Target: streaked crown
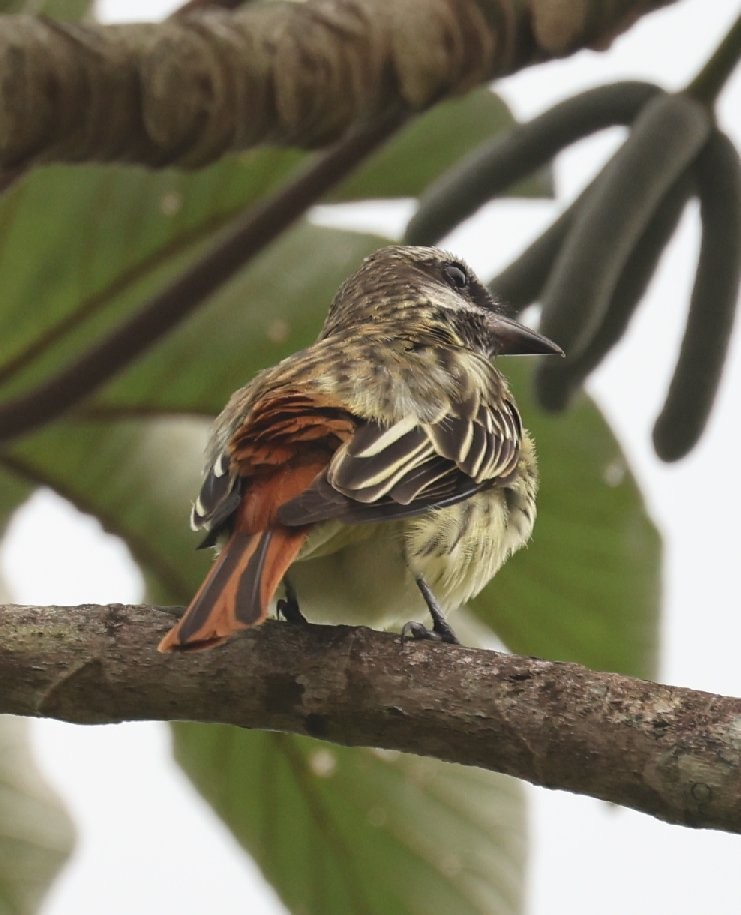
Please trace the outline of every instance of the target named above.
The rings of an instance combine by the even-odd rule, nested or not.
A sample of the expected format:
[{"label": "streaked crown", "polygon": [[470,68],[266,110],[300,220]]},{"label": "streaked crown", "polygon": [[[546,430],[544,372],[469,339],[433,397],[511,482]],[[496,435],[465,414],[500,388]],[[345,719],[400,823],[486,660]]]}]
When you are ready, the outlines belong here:
[{"label": "streaked crown", "polygon": [[466,263],[443,249],[432,247],[394,245],[382,248],[365,259],[358,270],[343,283],[332,302],[320,339],[354,329],[363,324],[383,325],[390,335],[422,340],[431,339],[444,344],[482,351],[488,355],[524,353],[562,354],[560,348],[546,338],[507,317],[500,306]]}]

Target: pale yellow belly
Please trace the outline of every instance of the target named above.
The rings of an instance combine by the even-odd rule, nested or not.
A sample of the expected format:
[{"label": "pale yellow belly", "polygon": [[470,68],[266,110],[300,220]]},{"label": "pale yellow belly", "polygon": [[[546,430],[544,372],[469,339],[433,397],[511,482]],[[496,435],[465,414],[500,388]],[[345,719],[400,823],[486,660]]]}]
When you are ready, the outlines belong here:
[{"label": "pale yellow belly", "polygon": [[301,610],[309,621],[368,625],[378,628],[396,627],[411,619],[428,622],[427,608],[416,584],[416,577],[423,576],[445,612],[457,609],[478,593],[494,575],[505,560],[529,539],[534,519],[534,507],[531,499],[506,499],[503,489],[491,489],[450,508],[438,509],[412,519],[371,525],[341,526],[333,522],[319,528],[287,575],[296,591]]},{"label": "pale yellow belly", "polygon": [[310,621],[322,623],[340,623],[387,628],[414,618],[424,618],[425,604],[405,560],[403,532],[401,525],[391,521],[381,532],[376,524],[370,537],[358,526],[349,531],[363,538],[358,543],[348,543],[336,551],[298,561],[289,569],[288,578],[296,591],[301,611]]}]

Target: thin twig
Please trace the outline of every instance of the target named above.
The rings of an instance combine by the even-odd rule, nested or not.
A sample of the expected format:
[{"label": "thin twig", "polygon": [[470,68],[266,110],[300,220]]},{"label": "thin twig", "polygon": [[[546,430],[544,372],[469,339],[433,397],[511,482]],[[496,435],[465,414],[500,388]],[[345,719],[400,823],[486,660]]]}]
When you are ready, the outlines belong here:
[{"label": "thin twig", "polygon": [[729,78],[736,68],[741,58],[741,13],[723,38],[717,48],[710,56],[696,75],[686,87],[684,91],[711,107],[725,86]]}]

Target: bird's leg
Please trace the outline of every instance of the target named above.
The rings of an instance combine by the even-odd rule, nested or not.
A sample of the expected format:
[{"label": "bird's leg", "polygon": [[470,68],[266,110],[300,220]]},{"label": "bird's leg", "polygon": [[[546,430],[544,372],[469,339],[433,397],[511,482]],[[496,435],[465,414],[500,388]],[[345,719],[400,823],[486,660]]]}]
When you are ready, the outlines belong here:
[{"label": "bird's leg", "polygon": [[279,618],[281,614],[288,623],[299,623],[306,624],[307,620],[300,611],[296,591],[286,577],[283,581],[285,597],[280,599],[276,602],[276,613]]},{"label": "bird's leg", "polygon": [[453,644],[460,644],[454,632],[446,620],[437,600],[422,576],[416,578],[416,582],[428,607],[433,623],[432,631],[428,629],[422,624],[415,621],[407,622],[402,628],[402,640],[408,636],[417,639],[425,639],[436,638],[442,641]]}]

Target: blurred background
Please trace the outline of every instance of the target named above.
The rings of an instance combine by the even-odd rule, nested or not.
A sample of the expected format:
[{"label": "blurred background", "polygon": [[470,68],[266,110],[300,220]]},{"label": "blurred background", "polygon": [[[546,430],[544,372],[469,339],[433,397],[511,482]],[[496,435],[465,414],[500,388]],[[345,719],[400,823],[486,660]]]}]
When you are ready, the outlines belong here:
[{"label": "blurred background", "polygon": [[[674,367],[698,252],[699,224],[696,204],[690,205],[628,333],[588,381],[588,389],[606,415],[625,452],[664,544],[659,680],[728,695],[741,695],[741,618],[736,577],[739,541],[736,519],[741,511],[741,484],[738,473],[741,353],[735,333],[717,403],[703,438],[689,456],[674,465],[660,462],[653,452],[650,433]],[[35,720],[32,739],[45,775],[67,804],[79,831],[78,846],[42,906],[43,915],[105,911],[109,915],[134,911],[268,915],[285,909],[226,829],[172,761],[168,728],[158,722],[87,728]],[[525,911],[530,915],[652,912],[733,914],[741,912],[740,837],[667,825],[643,815],[578,796],[526,786],[531,831]],[[46,490],[35,493],[15,515],[1,547],[0,571],[13,601],[26,604],[135,603],[143,598],[144,581],[126,547],[57,495]],[[684,86],[740,13],[736,0],[714,0],[711,12],[702,0],[684,0],[639,21],[606,52],[581,52],[565,60],[532,67],[495,85],[518,119],[525,120],[581,89],[618,79],[646,79],[670,89]],[[580,190],[626,135],[616,127],[575,145],[557,159],[555,199],[497,200],[443,242],[487,277],[509,262]],[[316,207],[314,220],[398,237],[413,209],[411,201]],[[98,2],[99,17],[106,21],[158,19],[175,7],[174,2]],[[738,146],[741,142],[741,78],[737,72],[720,98],[719,121]],[[195,425],[187,433],[205,438],[205,426]],[[188,504],[182,505],[183,527],[187,526]],[[38,556],[44,556],[44,575],[39,574]]]}]

